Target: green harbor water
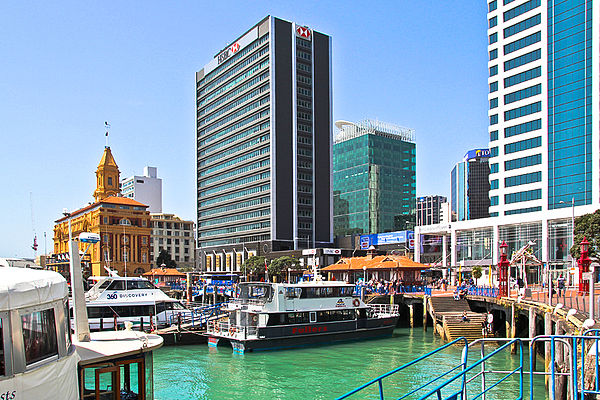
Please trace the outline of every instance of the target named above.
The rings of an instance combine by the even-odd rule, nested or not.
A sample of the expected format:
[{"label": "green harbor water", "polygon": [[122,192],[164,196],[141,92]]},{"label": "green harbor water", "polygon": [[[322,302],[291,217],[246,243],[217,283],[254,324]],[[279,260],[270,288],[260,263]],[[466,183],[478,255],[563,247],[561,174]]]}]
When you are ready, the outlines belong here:
[{"label": "green harbor water", "polygon": [[[205,345],[173,347],[164,347],[154,352],[154,396],[156,400],[195,399],[285,399],[290,400],[333,399],[368,381],[426,353],[444,344],[431,330],[424,332],[422,328],[398,328],[390,338],[280,351],[248,353],[244,355],[233,355],[230,347],[209,348]],[[384,386],[386,398],[397,398],[456,365],[460,360],[461,347],[452,346],[428,360],[386,379]],[[487,400],[513,399],[517,397],[519,392],[518,378],[514,377],[487,396]],[[519,366],[519,358],[505,351],[486,365],[486,369],[513,370]],[[351,399],[378,399],[377,386],[370,390],[356,395]],[[537,378],[535,389],[536,399],[545,399],[543,378]],[[529,378],[526,374],[524,378],[525,393],[528,397]],[[481,387],[477,379],[469,385],[469,389]],[[487,377],[488,385],[502,377]],[[487,351],[493,351],[497,346],[487,346]],[[528,355],[524,353],[525,363],[528,366]]]}]

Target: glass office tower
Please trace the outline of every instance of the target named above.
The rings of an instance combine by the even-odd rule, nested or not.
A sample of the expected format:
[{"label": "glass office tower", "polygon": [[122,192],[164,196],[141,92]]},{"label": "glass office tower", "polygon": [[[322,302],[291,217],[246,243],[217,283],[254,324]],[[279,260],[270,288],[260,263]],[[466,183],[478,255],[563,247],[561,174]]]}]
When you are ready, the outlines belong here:
[{"label": "glass office tower", "polygon": [[413,130],[377,121],[367,120],[357,123],[337,121],[336,126],[338,130],[334,139],[333,156],[334,235],[339,236],[356,233],[367,234],[413,229],[415,222],[416,177],[416,147]]},{"label": "glass office tower", "polygon": [[477,149],[468,151],[462,162],[456,164],[451,173],[451,204],[452,212],[458,221],[486,218],[489,216],[490,198],[489,196],[490,186],[489,178],[490,174],[489,160],[490,154],[490,150],[486,149]]},{"label": "glass office tower", "polygon": [[489,84],[489,120],[490,148],[494,157],[491,161],[491,216],[523,214],[571,206],[573,198],[575,206],[589,205],[597,201],[597,176],[598,162],[597,134],[593,129],[594,122],[592,101],[599,94],[593,92],[593,69],[597,67],[597,52],[593,48],[593,38],[599,36],[593,22],[595,13],[592,0],[537,0],[519,1],[502,0],[488,2]]}]

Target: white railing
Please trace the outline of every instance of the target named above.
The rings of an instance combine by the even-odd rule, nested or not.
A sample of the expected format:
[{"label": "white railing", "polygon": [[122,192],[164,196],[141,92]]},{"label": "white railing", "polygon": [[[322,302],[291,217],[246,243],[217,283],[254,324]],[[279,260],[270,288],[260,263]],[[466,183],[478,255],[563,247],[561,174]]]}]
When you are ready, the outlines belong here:
[{"label": "white railing", "polygon": [[221,321],[213,321],[208,325],[206,333],[240,340],[243,339],[252,338],[256,338],[258,334],[258,328],[255,326],[243,326],[230,324],[228,321],[219,320]]},{"label": "white railing", "polygon": [[399,315],[399,304],[369,304],[370,309],[369,312],[371,317],[380,317],[395,316]]},{"label": "white railing", "polygon": [[231,298],[229,303],[244,305],[257,305],[261,306],[267,303],[267,299],[265,298],[257,299],[253,298],[247,299],[249,298]]}]

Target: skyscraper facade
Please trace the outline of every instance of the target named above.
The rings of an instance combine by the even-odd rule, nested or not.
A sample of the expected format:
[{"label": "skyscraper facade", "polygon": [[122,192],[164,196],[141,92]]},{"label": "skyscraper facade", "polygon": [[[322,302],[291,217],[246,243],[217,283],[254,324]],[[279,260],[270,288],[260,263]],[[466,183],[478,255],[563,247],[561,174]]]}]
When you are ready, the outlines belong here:
[{"label": "skyscraper facade", "polygon": [[597,5],[593,6],[592,0],[548,1],[535,0],[521,1],[504,1],[488,2],[489,84],[489,118],[490,148],[494,157],[491,161],[491,216],[502,216],[528,213],[570,207],[573,199],[576,206],[591,204],[598,201],[598,69],[597,44],[593,47],[593,38],[598,38]]},{"label": "skyscraper facade", "polygon": [[247,256],[273,251],[322,246],[332,242],[331,152],[332,130],[331,38],[308,27],[268,16],[216,54],[206,66],[196,73],[197,107],[197,198],[198,206],[197,243],[201,251],[203,267],[210,271],[239,271],[243,261]]},{"label": "skyscraper facade", "polygon": [[489,192],[490,188],[489,177],[490,172],[489,163],[490,151],[487,149],[477,149],[468,151],[462,161],[456,164],[451,173],[451,203],[452,211],[458,221],[473,219],[485,218],[489,216],[489,209],[490,203]]},{"label": "skyscraper facade", "polygon": [[143,176],[139,176],[135,175],[127,178],[122,179],[120,185],[122,196],[133,199],[148,205],[148,211],[152,213],[162,213],[162,179],[157,177],[157,167],[144,166],[144,172]]},{"label": "skyscraper facade", "polygon": [[416,225],[419,226],[435,224],[440,223],[441,213],[441,204],[447,201],[446,197],[438,195],[432,195],[430,196],[422,196],[417,198],[416,207]]},{"label": "skyscraper facade", "polygon": [[347,121],[336,121],[338,130],[334,139],[333,158],[334,234],[340,236],[351,234],[370,234],[413,229],[415,221],[416,175],[416,147],[413,130],[377,121],[367,120],[355,124]]}]

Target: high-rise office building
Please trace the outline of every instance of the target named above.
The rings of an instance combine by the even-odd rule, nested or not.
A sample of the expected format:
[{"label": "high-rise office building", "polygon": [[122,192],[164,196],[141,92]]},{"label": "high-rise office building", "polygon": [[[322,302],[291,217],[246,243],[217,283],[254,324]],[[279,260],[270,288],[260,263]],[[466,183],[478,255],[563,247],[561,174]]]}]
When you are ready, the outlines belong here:
[{"label": "high-rise office building", "polygon": [[489,63],[489,104],[491,164],[491,216],[501,216],[527,213],[571,206],[572,198],[577,206],[598,202],[598,47],[598,5],[591,0],[509,1],[490,1],[488,9]]},{"label": "high-rise office building", "polygon": [[451,173],[451,203],[452,211],[458,221],[485,218],[489,216],[490,197],[489,196],[490,186],[489,179],[490,169],[489,164],[490,150],[486,149],[469,150],[465,155],[462,162],[457,163]]},{"label": "high-rise office building", "polygon": [[[331,152],[332,138],[332,95],[331,38],[306,26],[268,16],[218,52],[206,66],[196,73],[197,119],[197,157],[198,245],[201,251],[203,267],[210,271],[239,271],[243,260],[248,256],[272,251],[324,246],[332,242]],[[229,264],[224,260],[236,260]]]},{"label": "high-rise office building", "polygon": [[[573,244],[573,218],[593,212],[600,207],[600,75],[599,70],[600,2],[589,0],[502,0],[488,1],[488,19],[489,83],[490,185],[490,218],[417,229],[415,237],[419,241],[419,233],[450,235],[451,239],[451,265],[456,266],[460,260],[465,265],[489,265],[498,263],[498,244],[506,241],[509,254],[527,245],[531,247],[536,257],[553,269],[566,268],[574,263],[569,251]],[[572,277],[577,282],[578,270]]]},{"label": "high-rise office building", "polygon": [[334,232],[336,236],[352,234],[370,234],[413,229],[415,222],[416,176],[416,147],[413,130],[378,121],[368,120],[357,123],[342,121],[336,121],[337,132],[334,140],[333,157]]},{"label": "high-rise office building", "polygon": [[157,177],[157,168],[155,167],[145,166],[143,176],[139,176],[135,175],[121,180],[120,185],[122,196],[127,197],[148,205],[148,211],[152,213],[162,213],[162,179]]},{"label": "high-rise office building", "polygon": [[422,196],[417,198],[416,207],[416,225],[419,226],[436,224],[440,223],[441,215],[441,205],[447,201],[446,197],[438,195],[431,195],[429,196]]}]

